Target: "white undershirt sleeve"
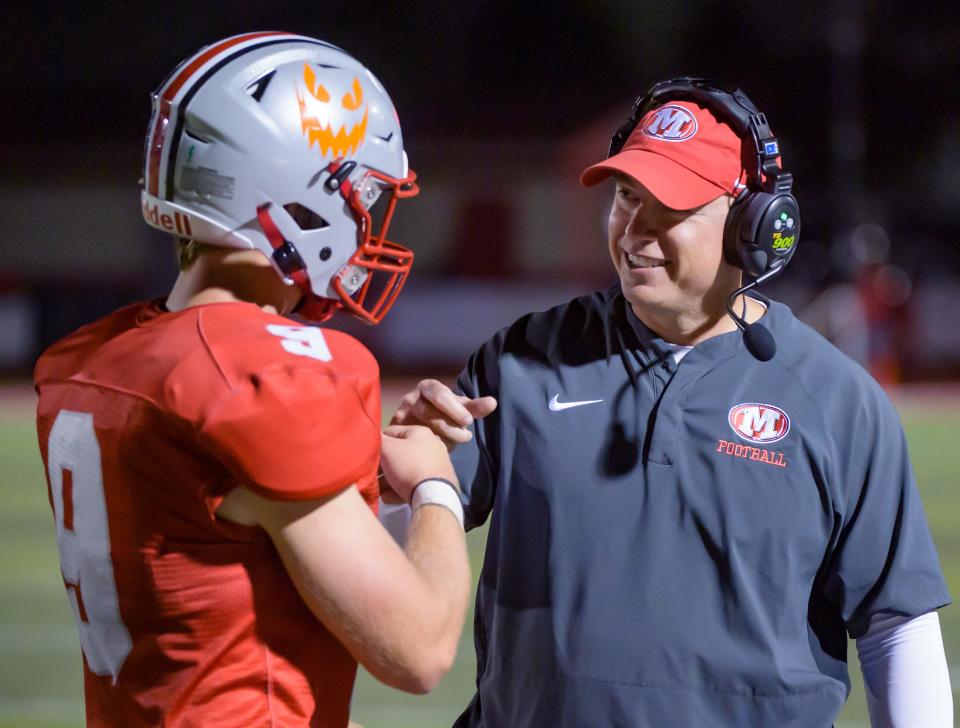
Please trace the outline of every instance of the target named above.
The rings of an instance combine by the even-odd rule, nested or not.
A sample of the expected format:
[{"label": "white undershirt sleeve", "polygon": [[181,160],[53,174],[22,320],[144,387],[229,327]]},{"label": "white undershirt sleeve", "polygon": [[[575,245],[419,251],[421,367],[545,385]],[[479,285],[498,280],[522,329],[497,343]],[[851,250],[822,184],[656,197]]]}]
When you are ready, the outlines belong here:
[{"label": "white undershirt sleeve", "polygon": [[406,503],[394,504],[389,504],[380,499],[378,517],[380,522],[401,548],[405,546],[412,516],[412,510]]},{"label": "white undershirt sleeve", "polygon": [[953,728],[953,708],[952,693],[938,615],[934,611],[912,618],[884,613],[874,614],[867,632],[856,641],[866,690],[867,702],[872,728]]}]

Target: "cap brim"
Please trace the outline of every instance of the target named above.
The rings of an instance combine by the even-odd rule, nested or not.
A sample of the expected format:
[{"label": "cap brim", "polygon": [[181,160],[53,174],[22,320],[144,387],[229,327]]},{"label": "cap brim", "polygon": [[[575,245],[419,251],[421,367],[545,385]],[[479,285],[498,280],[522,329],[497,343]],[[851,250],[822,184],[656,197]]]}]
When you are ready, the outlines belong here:
[{"label": "cap brim", "polygon": [[727,190],[703,178],[674,161],[655,153],[644,150],[635,149],[623,151],[601,162],[588,167],[581,175],[580,181],[583,186],[588,187],[596,184],[615,173],[621,173],[632,177],[649,190],[662,203],[671,209],[686,210],[701,206],[724,194],[728,194]]}]

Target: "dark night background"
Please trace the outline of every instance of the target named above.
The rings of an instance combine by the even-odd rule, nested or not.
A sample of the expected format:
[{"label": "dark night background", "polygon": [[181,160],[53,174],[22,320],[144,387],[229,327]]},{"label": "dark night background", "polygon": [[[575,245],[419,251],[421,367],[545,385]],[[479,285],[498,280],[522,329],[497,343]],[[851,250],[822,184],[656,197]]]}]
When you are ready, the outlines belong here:
[{"label": "dark night background", "polygon": [[[397,105],[410,162],[419,175],[422,194],[399,205],[391,237],[417,253],[412,276],[383,325],[373,328],[333,318],[367,343],[382,365],[384,416],[418,377],[453,375],[478,345],[512,319],[614,281],[603,228],[612,188],[580,188],[581,168],[600,159],[635,98],[658,80],[682,74],[719,77],[737,83],[765,113],[778,136],[803,214],[802,240],[787,272],[764,288],[867,367],[889,390],[903,418],[919,486],[951,591],[960,594],[960,502],[957,498],[960,338],[960,1],[820,0],[805,2],[682,0],[347,2],[133,0],[93,2],[2,0],[0,9],[0,515],[0,728],[76,728],[84,722],[81,655],[60,569],[34,424],[35,400],[29,376],[40,350],[75,328],[130,302],[165,295],[176,274],[171,241],[142,222],[138,182],[152,91],[181,60],[220,38],[244,32],[276,29],[311,35],[339,45],[373,70]],[[433,695],[412,697],[380,685],[361,670],[353,717],[368,728],[436,728],[449,725],[475,691],[473,620],[468,616],[455,667]],[[960,618],[953,607],[941,616],[954,689],[960,682]],[[852,661],[853,693],[836,727],[867,728],[864,690]],[[474,574],[479,572],[486,530],[468,534]]]},{"label": "dark night background", "polygon": [[[682,73],[734,80],[765,111],[779,136],[804,214],[804,241],[783,283],[804,289],[786,296],[789,302],[808,302],[832,284],[856,280],[858,265],[849,252],[855,228],[865,223],[880,226],[890,242],[887,260],[910,276],[914,315],[925,295],[948,300],[960,268],[955,236],[960,227],[960,190],[953,175],[960,162],[960,4],[855,0],[797,3],[695,1],[655,2],[260,2],[203,3],[168,0],[161,2],[6,2],[0,11],[4,63],[0,67],[0,170],[0,211],[18,221],[0,243],[3,286],[29,299],[35,312],[33,351],[71,327],[133,297],[160,294],[174,273],[146,230],[134,255],[116,235],[95,240],[99,231],[61,225],[89,241],[82,254],[68,235],[46,236],[45,223],[56,216],[60,203],[29,204],[54,189],[60,201],[74,190],[129,189],[133,206],[121,213],[137,215],[135,190],[151,91],[178,61],[218,38],[249,30],[282,29],[320,37],[343,47],[375,71],[389,91],[401,115],[407,150],[423,184],[422,204],[436,210],[452,200],[448,239],[405,240],[422,256],[416,274],[422,280],[452,278],[603,283],[608,279],[601,239],[585,242],[545,212],[534,232],[515,219],[531,211],[510,189],[514,182],[537,186],[549,200],[551,184],[575,184],[574,158],[590,162],[604,153],[606,136],[627,112],[633,99],[655,81]],[[949,355],[911,370],[918,376],[941,376],[955,370]],[[559,259],[536,265],[552,256],[522,251],[540,239],[541,252],[556,244]],[[478,264],[476,236],[492,241]],[[110,217],[122,211],[104,204],[97,214]],[[582,250],[595,250],[586,269]]]}]

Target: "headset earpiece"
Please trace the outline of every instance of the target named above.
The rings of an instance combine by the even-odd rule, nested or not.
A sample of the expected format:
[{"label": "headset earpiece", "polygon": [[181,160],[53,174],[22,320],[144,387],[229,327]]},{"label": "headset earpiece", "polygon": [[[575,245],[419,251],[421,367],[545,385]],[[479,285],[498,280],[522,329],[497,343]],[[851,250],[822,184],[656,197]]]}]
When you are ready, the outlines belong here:
[{"label": "headset earpiece", "polygon": [[747,207],[754,196],[750,194],[749,190],[744,189],[735,200],[729,210],[726,218],[723,235],[723,251],[726,262],[745,271],[748,276],[754,276],[754,270],[766,268],[766,256],[752,255],[746,248],[744,244],[743,227],[742,221]]},{"label": "headset earpiece", "polygon": [[638,122],[638,118],[635,115],[637,107],[635,105],[634,110],[634,115],[631,115],[618,129],[613,135],[607,154],[608,158],[619,152],[623,147],[626,141]]},{"label": "headset earpiece", "polygon": [[761,191],[748,190],[739,197],[730,208],[725,225],[723,240],[724,256],[728,263],[744,270],[748,277],[757,278],[775,268],[779,270],[786,266],[794,254],[800,231],[799,207],[793,195],[788,193],[773,194]]}]

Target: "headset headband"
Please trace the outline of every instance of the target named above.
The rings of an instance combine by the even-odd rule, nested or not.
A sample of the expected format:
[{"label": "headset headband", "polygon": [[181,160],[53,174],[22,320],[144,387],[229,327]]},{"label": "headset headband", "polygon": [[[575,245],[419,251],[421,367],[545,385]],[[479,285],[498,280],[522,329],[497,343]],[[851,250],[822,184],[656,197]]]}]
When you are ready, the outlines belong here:
[{"label": "headset headband", "polygon": [[784,171],[776,164],[780,155],[779,145],[768,124],[765,116],[738,87],[724,82],[695,77],[679,77],[658,83],[636,100],[630,117],[617,131],[611,141],[608,157],[619,152],[639,122],[648,111],[671,100],[688,100],[696,102],[721,116],[723,121],[728,124],[741,139],[751,139],[755,153],[755,164],[744,164],[748,177],[748,187],[772,193],[789,193],[792,188],[792,174]]}]

